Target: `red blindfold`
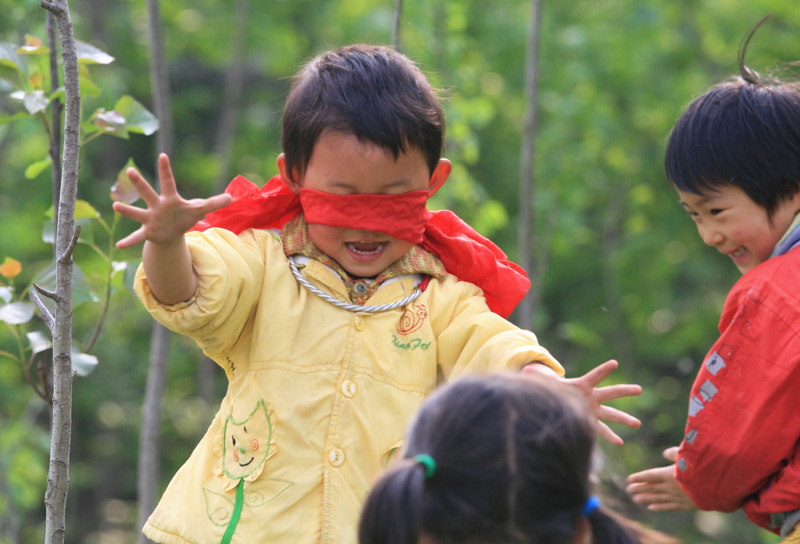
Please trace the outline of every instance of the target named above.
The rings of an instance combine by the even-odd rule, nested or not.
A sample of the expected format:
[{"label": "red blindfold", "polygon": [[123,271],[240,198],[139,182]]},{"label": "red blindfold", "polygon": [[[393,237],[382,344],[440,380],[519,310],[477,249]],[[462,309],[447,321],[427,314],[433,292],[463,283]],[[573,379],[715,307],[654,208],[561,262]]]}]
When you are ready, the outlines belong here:
[{"label": "red blindfold", "polygon": [[509,260],[499,247],[478,233],[449,210],[429,211],[425,206],[429,191],[413,191],[397,195],[337,195],[309,189],[301,189],[299,197],[287,188],[279,176],[274,177],[260,189],[242,176],[237,176],[225,191],[233,197],[232,203],[225,208],[209,214],[191,230],[201,230],[213,227],[220,227],[238,233],[249,228],[279,228],[303,210],[307,222],[351,229],[368,230],[385,233],[395,238],[420,245],[440,258],[447,271],[463,281],[471,282],[483,290],[490,309],[504,317],[508,317],[527,292],[531,284],[524,270]]},{"label": "red blindfold", "polygon": [[419,190],[398,194],[362,194],[338,195],[311,189],[300,189],[300,202],[307,222],[311,224],[320,224],[354,230],[367,230],[387,234],[397,239],[416,244],[422,243],[426,224],[433,215],[425,206],[429,195],[427,190]]}]

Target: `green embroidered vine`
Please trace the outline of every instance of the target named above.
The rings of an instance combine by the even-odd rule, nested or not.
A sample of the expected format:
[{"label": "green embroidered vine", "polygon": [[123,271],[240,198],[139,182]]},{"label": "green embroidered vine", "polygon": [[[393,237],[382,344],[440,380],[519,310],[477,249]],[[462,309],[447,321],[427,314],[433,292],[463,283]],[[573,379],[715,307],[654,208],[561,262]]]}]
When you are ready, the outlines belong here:
[{"label": "green embroidered vine", "polygon": [[238,524],[242,510],[243,502],[243,495],[244,479],[240,479],[236,489],[236,497],[233,512],[225,533],[221,542],[221,544],[230,544],[235,530]]}]

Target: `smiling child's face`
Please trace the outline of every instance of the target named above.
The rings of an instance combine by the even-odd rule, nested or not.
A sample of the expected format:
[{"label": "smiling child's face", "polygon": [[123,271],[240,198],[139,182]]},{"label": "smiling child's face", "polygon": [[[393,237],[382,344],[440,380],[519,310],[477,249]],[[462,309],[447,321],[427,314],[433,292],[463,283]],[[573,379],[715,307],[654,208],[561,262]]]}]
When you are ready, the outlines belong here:
[{"label": "smiling child's face", "polygon": [[800,206],[800,192],[795,194],[791,199],[781,202],[770,219],[765,208],[757,204],[740,188],[731,185],[727,185],[701,194],[678,191],[680,202],[697,226],[698,232],[703,241],[729,257],[742,274],[768,259],[778,243],[791,224]]},{"label": "smiling child's face", "polygon": [[[424,155],[418,148],[409,148],[396,159],[389,151],[373,144],[360,142],[353,134],[335,131],[325,133],[318,139],[302,178],[289,185],[295,193],[301,188],[312,189],[338,195],[361,194],[397,194],[419,190],[428,190],[432,196],[444,183],[451,169],[449,161],[442,159],[432,175]],[[341,228],[318,224],[309,224],[309,233],[313,242],[319,249],[339,263],[353,277],[375,277],[411,250],[413,244],[379,232]],[[278,159],[278,166],[284,180],[288,180],[282,155]]]}]

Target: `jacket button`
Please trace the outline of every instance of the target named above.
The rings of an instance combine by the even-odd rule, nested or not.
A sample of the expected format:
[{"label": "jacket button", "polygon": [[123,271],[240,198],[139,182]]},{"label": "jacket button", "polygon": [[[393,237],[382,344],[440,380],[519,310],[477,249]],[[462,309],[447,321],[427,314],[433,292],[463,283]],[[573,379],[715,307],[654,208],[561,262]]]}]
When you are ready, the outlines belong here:
[{"label": "jacket button", "polygon": [[368,290],[368,289],[367,285],[362,282],[358,282],[354,284],[353,288],[356,293],[357,294],[362,296],[366,294]]},{"label": "jacket button", "polygon": [[365,327],[365,322],[364,318],[359,315],[356,315],[353,320],[353,324],[356,330],[361,331],[363,331]]},{"label": "jacket button", "polygon": [[341,390],[342,393],[345,397],[350,398],[354,397],[357,393],[357,387],[356,383],[350,380],[346,380],[342,383]]},{"label": "jacket button", "polygon": [[331,465],[335,467],[339,467],[343,464],[345,459],[344,452],[340,449],[336,448],[332,448],[328,453],[328,460]]}]

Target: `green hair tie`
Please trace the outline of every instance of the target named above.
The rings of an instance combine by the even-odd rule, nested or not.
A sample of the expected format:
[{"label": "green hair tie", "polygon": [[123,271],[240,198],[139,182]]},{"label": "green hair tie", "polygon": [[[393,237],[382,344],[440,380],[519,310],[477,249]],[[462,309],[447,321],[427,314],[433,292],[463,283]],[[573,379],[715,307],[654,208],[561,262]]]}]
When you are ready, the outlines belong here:
[{"label": "green hair tie", "polygon": [[418,454],[413,457],[414,462],[420,464],[424,467],[425,471],[425,478],[429,479],[433,477],[436,471],[437,466],[435,460],[430,455],[426,454]]}]

